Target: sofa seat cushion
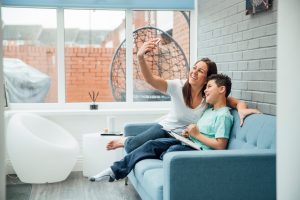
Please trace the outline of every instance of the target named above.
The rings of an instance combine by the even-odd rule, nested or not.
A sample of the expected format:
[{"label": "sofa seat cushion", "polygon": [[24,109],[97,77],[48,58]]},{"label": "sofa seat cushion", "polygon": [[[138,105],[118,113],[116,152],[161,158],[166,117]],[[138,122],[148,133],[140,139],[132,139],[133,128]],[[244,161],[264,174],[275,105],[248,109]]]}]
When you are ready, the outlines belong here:
[{"label": "sofa seat cushion", "polygon": [[163,168],[161,167],[162,168],[150,169],[148,170],[144,173],[143,184],[144,187],[147,188],[147,192],[152,198],[153,199],[163,199]]},{"label": "sofa seat cushion", "polygon": [[141,182],[143,181],[144,175],[146,171],[151,169],[162,168],[163,166],[163,162],[161,160],[155,159],[145,159],[140,161],[136,164],[134,170],[133,168],[133,172],[136,178]]},{"label": "sofa seat cushion", "polygon": [[163,164],[162,160],[154,159],[147,159],[141,161],[136,164],[134,169],[133,170],[134,175],[139,183],[141,183],[145,191],[147,191],[148,195],[152,197],[154,199],[162,199],[163,191]]}]

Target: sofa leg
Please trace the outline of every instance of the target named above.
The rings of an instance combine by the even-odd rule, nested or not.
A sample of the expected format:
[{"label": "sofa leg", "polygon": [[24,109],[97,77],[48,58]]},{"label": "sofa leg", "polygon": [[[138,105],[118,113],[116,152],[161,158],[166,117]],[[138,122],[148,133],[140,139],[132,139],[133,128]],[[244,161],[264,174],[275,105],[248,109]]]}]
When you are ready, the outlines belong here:
[{"label": "sofa leg", "polygon": [[128,177],[125,177],[125,184],[127,187],[128,183]]}]

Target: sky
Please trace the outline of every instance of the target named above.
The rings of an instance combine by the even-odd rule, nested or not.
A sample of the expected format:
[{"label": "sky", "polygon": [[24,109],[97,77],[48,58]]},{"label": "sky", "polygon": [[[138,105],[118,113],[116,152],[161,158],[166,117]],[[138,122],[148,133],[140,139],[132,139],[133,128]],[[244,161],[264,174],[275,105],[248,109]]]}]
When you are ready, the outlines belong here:
[{"label": "sky", "polygon": [[[112,30],[116,28],[122,22],[125,17],[125,11],[110,11],[104,10],[98,11],[88,10],[65,10],[65,28],[70,28],[91,29],[89,28],[100,30]],[[32,9],[28,8],[7,8],[3,7],[2,10],[2,19],[4,22],[4,24],[19,25],[23,25],[27,24],[36,25],[41,24],[45,28],[56,28],[57,24],[56,19],[56,9],[33,9],[36,11],[32,13]],[[169,22],[173,22],[172,12],[164,11],[158,11],[158,28],[164,30],[168,30],[174,25]]]}]

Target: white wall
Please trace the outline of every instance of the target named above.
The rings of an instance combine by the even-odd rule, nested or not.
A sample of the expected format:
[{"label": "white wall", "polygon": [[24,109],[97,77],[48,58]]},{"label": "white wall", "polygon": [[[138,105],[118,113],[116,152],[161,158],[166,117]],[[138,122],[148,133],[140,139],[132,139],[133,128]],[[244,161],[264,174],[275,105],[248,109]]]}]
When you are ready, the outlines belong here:
[{"label": "white wall", "polygon": [[299,156],[300,148],[300,134],[299,117],[300,109],[299,105],[300,99],[300,24],[300,0],[283,0],[278,2],[278,48],[277,79],[277,160],[277,199],[282,200],[300,200],[300,154]]},{"label": "white wall", "polygon": [[0,107],[0,200],[5,200],[5,192],[6,188],[5,183],[5,169],[4,171],[5,165],[5,141],[3,115],[3,108],[4,102],[2,102],[3,98],[2,97],[4,93],[3,94],[3,89],[2,85],[3,81],[3,76],[2,57],[2,32],[1,13],[1,0],[0,2],[0,84],[0,102],[1,100]]}]

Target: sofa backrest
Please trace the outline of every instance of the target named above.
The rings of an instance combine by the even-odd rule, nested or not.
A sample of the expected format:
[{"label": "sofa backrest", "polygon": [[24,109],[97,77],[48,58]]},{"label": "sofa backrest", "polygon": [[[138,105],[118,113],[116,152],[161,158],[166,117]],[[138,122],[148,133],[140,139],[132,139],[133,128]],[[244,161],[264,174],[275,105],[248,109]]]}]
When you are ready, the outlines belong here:
[{"label": "sofa backrest", "polygon": [[244,121],[244,125],[240,128],[240,119],[236,109],[233,108],[231,112],[234,118],[234,122],[232,128],[228,146],[228,149],[275,149],[276,139],[276,117],[274,116],[263,114],[253,114],[247,117]]}]

